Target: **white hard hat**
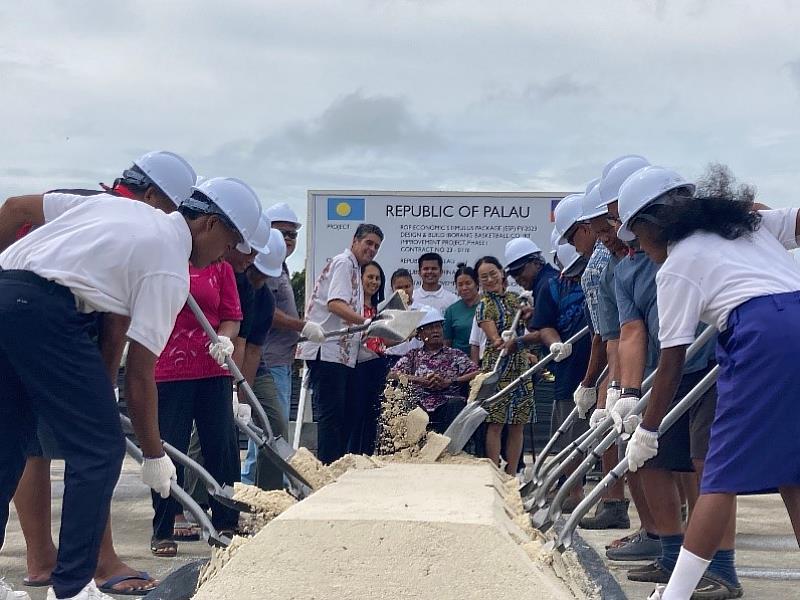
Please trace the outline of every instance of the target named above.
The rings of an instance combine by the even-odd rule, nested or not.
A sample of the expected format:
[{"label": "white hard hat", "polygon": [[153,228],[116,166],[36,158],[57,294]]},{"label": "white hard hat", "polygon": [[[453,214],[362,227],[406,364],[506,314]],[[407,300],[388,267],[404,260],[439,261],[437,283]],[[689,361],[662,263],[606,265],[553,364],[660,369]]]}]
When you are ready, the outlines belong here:
[{"label": "white hard hat", "polygon": [[514,262],[533,254],[541,253],[541,249],[530,239],[523,237],[519,237],[513,239],[506,243],[504,256],[506,268],[509,268]]},{"label": "white hard hat", "polygon": [[[239,178],[217,177],[205,180],[198,186],[194,186],[195,189],[214,203],[232,223],[243,238],[243,242],[237,245],[235,249],[248,255],[251,251],[251,242],[255,237],[261,218],[262,207],[259,198],[253,189]],[[191,198],[185,204],[194,209],[196,204],[195,198]]]},{"label": "white hard hat", "polygon": [[604,166],[601,177],[601,180],[605,178],[610,170],[618,163],[623,160],[630,158],[634,158],[641,159],[646,161],[647,159],[643,156],[636,154],[626,154],[618,157],[610,161]]},{"label": "white hard hat", "polygon": [[440,322],[444,321],[444,317],[440,311],[434,307],[426,305],[421,305],[417,309],[425,312],[425,314],[419,323],[417,327],[422,327],[433,323]]},{"label": "white hard hat", "polygon": [[256,251],[260,254],[265,254],[269,253],[268,243],[270,239],[271,230],[271,222],[268,216],[263,211],[262,213],[257,228],[252,238],[249,242],[251,249]]},{"label": "white hard hat", "polygon": [[302,226],[296,214],[287,203],[282,202],[273,205],[266,209],[265,211],[270,218],[272,222],[288,222],[296,225],[298,230]]},{"label": "white hard hat", "polygon": [[286,256],[286,247],[282,232],[275,229],[271,229],[268,245],[268,253],[258,253],[254,262],[254,266],[263,274],[272,277],[279,277],[282,272],[282,266]]},{"label": "white hard hat", "polygon": [[551,239],[550,237],[551,245],[551,254],[556,255],[559,243],[560,234],[556,228],[554,227],[551,233]]},{"label": "white hard hat", "polygon": [[581,204],[581,215],[580,220],[584,221],[607,214],[607,206],[598,206],[600,203],[599,185],[600,179],[593,180],[594,185],[590,185],[583,197]]},{"label": "white hard hat", "polygon": [[562,199],[555,208],[555,226],[559,233],[559,245],[567,242],[565,235],[568,230],[580,220],[582,211],[582,201],[584,194],[572,194]]},{"label": "white hard hat", "polygon": [[571,268],[575,266],[582,257],[577,251],[575,247],[568,243],[563,243],[558,246],[557,254],[559,262],[562,266],[561,274],[566,274]]},{"label": "white hard hat", "polygon": [[651,165],[644,157],[636,155],[632,155],[617,159],[611,166],[604,170],[605,174],[601,181],[599,188],[600,196],[600,201],[598,206],[606,206],[618,200],[619,192],[620,188],[627,178],[635,172],[642,168]]},{"label": "white hard hat", "polygon": [[686,188],[690,195],[695,192],[695,185],[687,181],[675,171],[657,166],[647,166],[633,173],[625,182],[619,190],[619,211],[621,222],[617,235],[622,241],[632,241],[636,237],[629,228],[631,220],[634,216],[658,198],[668,192],[680,188]]},{"label": "white hard hat", "polygon": [[195,171],[187,161],[175,153],[167,151],[152,151],[135,160],[133,164],[140,168],[154,184],[169,197],[175,205],[179,205],[191,195],[196,178]]}]

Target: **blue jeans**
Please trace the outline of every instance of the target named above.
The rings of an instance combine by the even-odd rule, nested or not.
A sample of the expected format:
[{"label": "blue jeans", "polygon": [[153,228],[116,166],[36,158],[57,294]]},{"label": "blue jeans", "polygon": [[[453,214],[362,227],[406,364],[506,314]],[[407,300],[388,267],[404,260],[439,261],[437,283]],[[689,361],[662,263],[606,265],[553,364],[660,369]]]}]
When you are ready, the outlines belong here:
[{"label": "blue jeans", "polygon": [[[291,366],[278,366],[267,369],[277,392],[277,398],[286,416],[285,430],[288,431],[289,410],[291,395]],[[241,482],[251,485],[255,484],[256,463],[257,451],[254,443],[251,439],[248,443],[248,448],[246,457],[242,467],[241,478]]]}]

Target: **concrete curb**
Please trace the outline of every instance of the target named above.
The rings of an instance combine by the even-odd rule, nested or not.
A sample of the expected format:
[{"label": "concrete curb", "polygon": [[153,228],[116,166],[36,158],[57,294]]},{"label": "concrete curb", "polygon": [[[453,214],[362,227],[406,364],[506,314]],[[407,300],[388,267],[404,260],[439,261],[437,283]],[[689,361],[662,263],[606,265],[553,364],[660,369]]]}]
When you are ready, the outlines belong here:
[{"label": "concrete curb", "polygon": [[573,533],[572,548],[575,552],[579,562],[586,572],[590,580],[600,588],[600,595],[603,600],[628,600],[628,597],[614,577],[609,571],[602,558],[580,535],[577,530]]}]

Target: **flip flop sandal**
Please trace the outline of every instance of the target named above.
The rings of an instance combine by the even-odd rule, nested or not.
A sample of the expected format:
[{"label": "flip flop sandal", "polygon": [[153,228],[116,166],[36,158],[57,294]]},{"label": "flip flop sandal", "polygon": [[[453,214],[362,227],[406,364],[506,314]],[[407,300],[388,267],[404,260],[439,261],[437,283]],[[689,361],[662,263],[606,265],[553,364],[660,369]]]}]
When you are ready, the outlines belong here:
[{"label": "flip flop sandal", "polygon": [[157,557],[165,557],[169,558],[177,556],[177,544],[172,540],[167,539],[165,540],[160,540],[152,539],[150,547],[152,554]]},{"label": "flip flop sandal", "polygon": [[200,541],[201,537],[199,528],[191,523],[187,522],[182,522],[178,523],[175,523],[173,529],[173,538],[183,542]]},{"label": "flip flop sandal", "polygon": [[[138,574],[132,575],[115,576],[110,578],[102,584],[98,585],[98,589],[105,594],[129,596],[142,596],[147,594],[158,586],[158,582],[151,577],[146,571],[140,571]],[[131,581],[134,580],[141,580],[146,583],[138,588],[124,589],[115,589],[114,586],[126,581]]]},{"label": "flip flop sandal", "polygon": [[37,588],[38,587],[49,587],[52,583],[50,578],[45,580],[37,581],[32,580],[27,577],[23,579],[23,585],[29,587]]}]

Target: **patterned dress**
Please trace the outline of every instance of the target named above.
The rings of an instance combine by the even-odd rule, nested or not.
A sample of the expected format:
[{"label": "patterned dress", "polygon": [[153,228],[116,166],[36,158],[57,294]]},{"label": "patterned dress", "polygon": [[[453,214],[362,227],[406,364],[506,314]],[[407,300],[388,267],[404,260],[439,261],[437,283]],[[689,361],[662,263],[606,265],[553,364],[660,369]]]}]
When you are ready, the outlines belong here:
[{"label": "patterned dress", "polygon": [[[531,421],[534,406],[533,383],[529,377],[524,383],[505,396],[486,408],[489,414],[485,422],[504,424],[524,424]],[[518,295],[512,292],[487,292],[482,295],[476,310],[476,319],[479,324],[483,321],[494,321],[498,334],[511,327],[516,312],[520,304]],[[527,351],[521,351],[507,356],[500,362],[499,371],[500,375],[498,390],[509,384],[530,367]],[[492,372],[500,351],[487,344],[481,365],[481,372]],[[517,336],[524,334],[524,326],[521,319],[517,329]]]}]

